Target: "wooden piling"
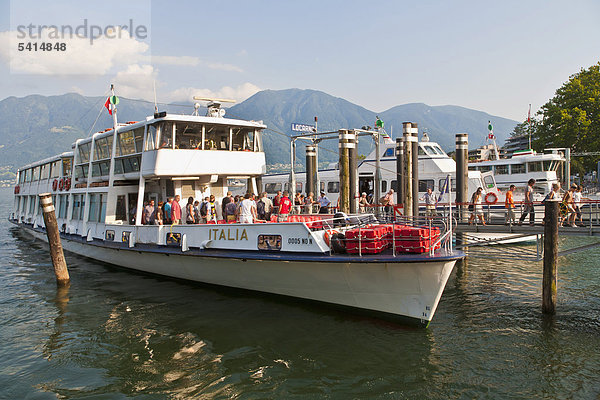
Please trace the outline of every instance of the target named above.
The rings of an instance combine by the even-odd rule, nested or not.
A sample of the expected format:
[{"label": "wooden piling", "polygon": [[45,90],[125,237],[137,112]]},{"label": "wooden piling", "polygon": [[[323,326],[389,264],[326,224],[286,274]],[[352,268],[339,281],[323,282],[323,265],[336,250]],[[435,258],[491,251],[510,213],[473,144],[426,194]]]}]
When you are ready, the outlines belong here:
[{"label": "wooden piling", "polygon": [[350,209],[350,180],[349,167],[350,169],[349,154],[348,150],[350,139],[352,139],[352,143],[354,143],[354,136],[347,130],[339,130],[339,176],[340,180],[339,199],[339,211],[349,213]]},{"label": "wooden piling", "polygon": [[468,206],[463,204],[467,202],[468,196],[468,133],[457,133],[456,138],[456,201],[458,203],[464,203],[457,206],[458,210],[458,222],[466,222],[468,219]]},{"label": "wooden piling", "polygon": [[412,214],[415,218],[419,216],[419,186],[418,149],[418,123],[411,123],[411,128],[412,162],[412,172],[410,176],[412,187]]},{"label": "wooden piling", "polygon": [[61,286],[69,284],[70,280],[66,262],[63,251],[55,211],[52,200],[52,195],[49,193],[42,193],[44,194],[39,194],[40,204],[42,208],[44,221],[50,250],[51,257],[54,268],[57,284]]},{"label": "wooden piling", "polygon": [[403,201],[404,215],[408,217],[413,217],[413,188],[411,178],[413,173],[412,156],[412,124],[409,122],[403,122],[404,158],[403,156],[404,167],[402,168],[405,178],[403,181],[402,197]]},{"label": "wooden piling", "polygon": [[358,185],[358,166],[357,162],[358,156],[357,150],[358,142],[356,135],[354,135],[354,139],[349,139],[347,144],[348,148],[349,178],[349,196],[350,202],[349,209],[350,213],[354,214],[358,212],[358,200],[359,196]]},{"label": "wooden piling", "polygon": [[544,314],[555,314],[557,294],[557,261],[558,255],[559,201],[545,201],[544,231],[543,269],[543,287],[542,310]]}]

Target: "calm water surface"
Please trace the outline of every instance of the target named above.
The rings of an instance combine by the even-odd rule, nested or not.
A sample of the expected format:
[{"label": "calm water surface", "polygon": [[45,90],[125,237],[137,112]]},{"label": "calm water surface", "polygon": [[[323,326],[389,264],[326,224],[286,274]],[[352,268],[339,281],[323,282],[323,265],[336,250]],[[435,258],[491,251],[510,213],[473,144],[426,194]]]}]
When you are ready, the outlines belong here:
[{"label": "calm water surface", "polygon": [[[447,286],[434,319],[428,329],[411,329],[372,319],[358,317],[304,303],[201,286],[132,273],[67,253],[72,282],[69,289],[57,291],[51,263],[45,245],[19,233],[5,220],[12,206],[12,190],[0,190],[0,258],[3,264],[0,285],[0,398],[14,399],[95,398],[102,399],[127,398],[154,399],[173,398],[302,399],[323,398],[426,399],[484,398],[513,399],[551,398],[600,399],[600,253],[598,249],[559,259],[558,314],[550,318],[541,316],[541,263],[470,259],[467,265],[457,266]],[[586,237],[562,241],[565,248],[594,241]]]}]

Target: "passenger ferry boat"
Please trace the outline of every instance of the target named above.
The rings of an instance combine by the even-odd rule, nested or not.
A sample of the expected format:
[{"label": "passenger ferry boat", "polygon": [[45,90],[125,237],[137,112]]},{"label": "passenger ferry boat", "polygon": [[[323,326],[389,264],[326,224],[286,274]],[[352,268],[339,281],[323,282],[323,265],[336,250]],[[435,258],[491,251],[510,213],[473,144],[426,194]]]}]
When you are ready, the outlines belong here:
[{"label": "passenger ferry boat", "polygon": [[[464,258],[464,253],[452,249],[451,225],[440,231],[435,227],[411,227],[409,221],[402,224],[380,224],[372,218],[319,216],[293,217],[286,222],[268,221],[264,223],[226,223],[222,220],[220,202],[229,189],[228,182],[247,180],[254,193],[258,192],[257,179],[265,173],[266,166],[261,135],[266,126],[261,122],[226,118],[218,100],[209,101],[207,116],[157,113],[139,122],[117,123],[114,109],[114,127],[75,142],[70,151],[19,168],[13,210],[9,217],[10,221],[40,240],[47,240],[38,195],[47,192],[52,194],[64,249],[93,259],[138,271],[211,284],[288,296],[349,307],[386,317],[406,319],[426,326],[432,319],[449,276],[457,260]],[[167,199],[176,196],[198,199],[211,195],[216,196],[219,223],[191,225],[142,225],[142,212],[146,201]],[[407,237],[419,246],[417,252],[406,253]],[[335,234],[340,241],[347,237],[347,249],[333,246]],[[184,221],[186,207],[181,203]]]},{"label": "passenger ferry boat", "polygon": [[534,200],[542,200],[551,190],[553,183],[560,183],[563,178],[563,172],[566,160],[563,153],[556,149],[549,149],[547,153],[538,153],[533,150],[529,150],[515,151],[510,158],[499,158],[491,160],[479,161],[474,161],[469,163],[469,171],[493,172],[499,189],[505,193],[513,183],[516,187],[517,200],[522,200],[528,180],[532,178],[536,180],[534,187]]}]

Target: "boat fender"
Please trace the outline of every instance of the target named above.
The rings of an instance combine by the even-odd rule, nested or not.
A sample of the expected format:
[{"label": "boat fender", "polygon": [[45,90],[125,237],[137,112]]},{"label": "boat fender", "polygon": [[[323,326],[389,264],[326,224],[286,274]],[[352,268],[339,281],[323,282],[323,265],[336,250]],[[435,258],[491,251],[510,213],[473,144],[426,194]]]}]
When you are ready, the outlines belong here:
[{"label": "boat fender", "polygon": [[206,240],[202,242],[201,242],[200,246],[203,248],[211,248],[212,242],[214,241],[210,240]]},{"label": "boat fender", "polygon": [[496,204],[498,199],[495,193],[491,192],[487,194],[486,193],[485,200],[486,204],[491,205]]},{"label": "boat fender", "polygon": [[52,184],[52,187],[53,191],[56,191],[58,187],[58,180],[56,179],[55,178]]},{"label": "boat fender", "polygon": [[331,247],[333,252],[336,253],[346,253],[346,249],[345,242],[346,238],[344,234],[342,233],[336,233],[331,236]]},{"label": "boat fender", "polygon": [[338,233],[338,231],[331,229],[333,230],[326,230],[323,237],[326,245],[329,247],[331,247],[331,243],[330,238],[334,235]]}]

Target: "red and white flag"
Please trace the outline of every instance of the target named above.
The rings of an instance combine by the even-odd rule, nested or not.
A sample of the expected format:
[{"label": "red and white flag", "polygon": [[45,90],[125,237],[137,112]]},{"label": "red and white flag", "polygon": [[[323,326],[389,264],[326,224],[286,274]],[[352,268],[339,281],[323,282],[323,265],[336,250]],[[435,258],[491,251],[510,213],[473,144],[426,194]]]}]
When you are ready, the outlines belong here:
[{"label": "red and white flag", "polygon": [[104,105],[105,106],[109,113],[109,115],[112,115],[112,109],[110,101],[110,96],[106,101]]}]

